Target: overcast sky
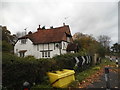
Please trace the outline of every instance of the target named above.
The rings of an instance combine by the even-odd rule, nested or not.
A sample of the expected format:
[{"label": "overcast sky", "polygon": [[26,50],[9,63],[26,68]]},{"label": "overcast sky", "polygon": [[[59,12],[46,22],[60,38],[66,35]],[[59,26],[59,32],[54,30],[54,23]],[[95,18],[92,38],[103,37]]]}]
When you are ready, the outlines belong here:
[{"label": "overcast sky", "polygon": [[19,31],[19,32],[23,32],[26,27],[27,29],[27,31],[31,31],[35,32],[38,27],[39,23],[41,26],[45,25],[48,29],[50,26],[57,27],[62,26],[64,21],[68,26],[69,24],[71,31],[71,32],[73,36],[76,32],[80,32],[86,34],[92,35],[95,37],[99,36],[100,35],[106,35],[110,37],[111,37],[112,43],[118,42],[118,1],[120,0],[1,0],[0,3],[0,10],[2,13],[0,20],[0,25],[7,26],[8,30],[10,30],[12,33],[13,34]]}]

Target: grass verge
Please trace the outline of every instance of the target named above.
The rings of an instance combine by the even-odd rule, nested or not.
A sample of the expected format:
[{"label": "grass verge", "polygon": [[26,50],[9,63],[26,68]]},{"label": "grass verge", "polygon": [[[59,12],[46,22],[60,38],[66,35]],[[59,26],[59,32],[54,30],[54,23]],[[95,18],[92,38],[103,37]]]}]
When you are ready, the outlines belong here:
[{"label": "grass verge", "polygon": [[[75,88],[79,86],[79,83],[86,79],[87,78],[94,74],[101,69],[108,65],[116,66],[115,65],[115,63],[110,61],[109,59],[102,59],[102,62],[99,64],[91,67],[79,73],[76,73],[75,75],[75,79],[77,79],[68,86],[74,88]],[[39,88],[43,89],[41,88],[49,88],[53,89],[53,87],[47,82],[49,82],[47,78],[46,82],[47,81],[46,83],[41,83],[43,84],[33,86],[31,90],[34,90]]]},{"label": "grass verge", "polygon": [[76,79],[77,80],[73,82],[70,84],[70,88],[71,87],[75,88],[79,86],[79,82],[80,83],[86,79],[87,78],[94,74],[101,69],[102,69],[106,66],[115,66],[116,65],[115,62],[112,62],[108,59],[105,58],[101,60],[103,61],[99,64],[91,67],[79,73],[76,73],[75,77]]}]

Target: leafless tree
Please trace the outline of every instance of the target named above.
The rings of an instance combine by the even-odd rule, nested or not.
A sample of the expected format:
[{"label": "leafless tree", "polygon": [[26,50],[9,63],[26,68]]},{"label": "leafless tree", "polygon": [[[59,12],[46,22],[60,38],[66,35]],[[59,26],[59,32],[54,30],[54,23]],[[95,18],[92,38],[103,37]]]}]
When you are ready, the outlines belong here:
[{"label": "leafless tree", "polygon": [[18,38],[24,36],[25,34],[25,32],[17,32],[16,35]]},{"label": "leafless tree", "polygon": [[109,36],[105,35],[100,35],[99,37],[98,35],[98,40],[103,46],[107,48],[107,46],[108,48],[111,41],[111,38]]}]

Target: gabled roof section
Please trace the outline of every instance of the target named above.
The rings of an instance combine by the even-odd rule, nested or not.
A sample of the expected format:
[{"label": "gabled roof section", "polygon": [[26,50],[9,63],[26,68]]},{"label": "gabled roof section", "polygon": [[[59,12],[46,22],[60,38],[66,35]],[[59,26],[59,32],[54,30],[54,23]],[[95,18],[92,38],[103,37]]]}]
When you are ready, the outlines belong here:
[{"label": "gabled roof section", "polygon": [[70,29],[68,25],[64,25],[64,26],[56,28],[48,29],[42,29],[38,28],[38,31],[34,33],[30,34],[27,35],[19,38],[20,39],[25,39],[29,38],[34,44],[45,43],[58,42],[63,41],[67,41],[67,35],[68,37],[72,37],[71,34]]},{"label": "gabled roof section", "polygon": [[69,43],[66,50],[69,52],[70,51],[78,51],[78,49],[79,49],[77,44],[73,43]]}]

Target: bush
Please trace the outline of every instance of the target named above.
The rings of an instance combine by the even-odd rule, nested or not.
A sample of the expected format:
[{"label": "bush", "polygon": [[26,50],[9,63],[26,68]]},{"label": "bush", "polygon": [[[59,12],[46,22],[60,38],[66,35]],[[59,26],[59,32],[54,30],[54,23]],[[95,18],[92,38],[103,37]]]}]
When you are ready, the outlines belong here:
[{"label": "bush", "polygon": [[2,41],[2,51],[5,52],[11,52],[9,51],[13,50],[13,45],[12,45],[9,43],[5,41]]},{"label": "bush", "polygon": [[[3,62],[2,64],[3,68],[3,86],[9,88],[13,88],[14,86],[14,89],[20,90],[20,87],[21,89],[23,84],[26,80],[27,81],[32,85],[34,84],[32,83],[40,84],[42,85],[35,86],[38,87],[42,87],[46,84],[42,84],[44,83],[49,79],[47,78],[46,80],[47,75],[46,72],[59,70],[64,69],[74,69],[74,68],[76,61],[75,62],[74,57],[77,57],[81,55],[79,53],[75,54],[66,54],[58,56],[52,57],[54,58],[46,59],[35,59],[34,57],[30,56],[24,58],[18,57],[14,55],[7,53],[3,53],[3,58],[2,56]],[[48,87],[47,85],[46,87]]]},{"label": "bush", "polygon": [[80,56],[80,54],[76,54],[70,53],[68,54],[66,54],[58,56],[53,57],[54,61],[55,60],[57,64],[58,69],[57,67],[58,70],[65,69],[74,69],[74,68],[76,61],[75,62],[74,57]]}]

